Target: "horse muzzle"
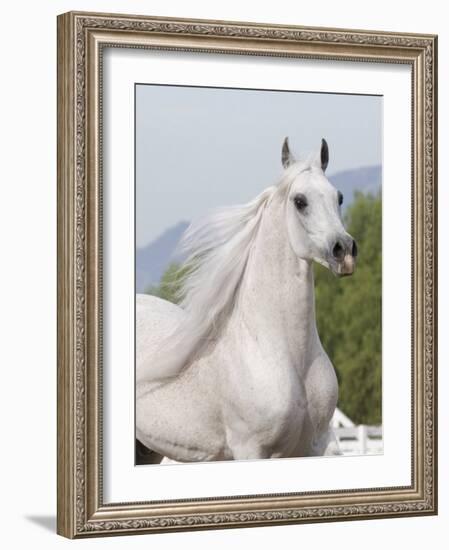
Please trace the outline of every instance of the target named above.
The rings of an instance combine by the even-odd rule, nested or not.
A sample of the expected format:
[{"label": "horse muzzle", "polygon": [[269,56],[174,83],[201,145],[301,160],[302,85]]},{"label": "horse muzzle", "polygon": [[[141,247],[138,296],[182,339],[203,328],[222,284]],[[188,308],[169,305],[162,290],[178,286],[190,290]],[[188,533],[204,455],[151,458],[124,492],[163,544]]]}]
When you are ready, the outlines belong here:
[{"label": "horse muzzle", "polygon": [[335,268],[335,272],[337,276],[341,277],[348,276],[353,274],[355,270],[355,258],[352,254],[348,254],[344,256],[342,261],[336,264]]},{"label": "horse muzzle", "polygon": [[358,253],[356,241],[351,238],[350,240],[345,242],[339,241],[336,242],[332,250],[332,269],[335,274],[340,277],[352,275],[354,273],[357,254]]}]

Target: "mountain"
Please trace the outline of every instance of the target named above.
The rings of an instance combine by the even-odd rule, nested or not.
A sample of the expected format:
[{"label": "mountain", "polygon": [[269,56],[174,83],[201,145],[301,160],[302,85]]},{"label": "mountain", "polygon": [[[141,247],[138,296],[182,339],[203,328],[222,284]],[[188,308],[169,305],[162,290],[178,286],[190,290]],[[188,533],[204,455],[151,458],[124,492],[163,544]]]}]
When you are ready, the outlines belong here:
[{"label": "mountain", "polygon": [[136,249],[136,293],[143,293],[148,286],[158,283],[165,270],[171,261],[176,261],[175,249],[184,231],[188,227],[189,223],[185,221],[182,221],[177,224],[164,231],[158,238],[144,247]]},{"label": "mountain", "polygon": [[365,193],[376,193],[381,189],[382,179],[382,168],[379,164],[374,166],[369,166],[341,172],[338,173],[329,177],[329,179],[336,188],[341,191],[344,196],[344,207],[349,206],[353,200],[355,191],[361,191]]},{"label": "mountain", "polygon": [[[187,221],[182,221],[164,231],[157,239],[145,246],[136,250],[136,292],[141,293],[151,285],[157,285],[170,262],[179,260],[175,254],[176,247],[183,233],[189,225]],[[374,193],[381,189],[381,183],[382,173],[381,166],[369,166],[341,172],[329,177],[333,185],[344,194],[344,207],[349,206],[353,200],[355,190]]]}]

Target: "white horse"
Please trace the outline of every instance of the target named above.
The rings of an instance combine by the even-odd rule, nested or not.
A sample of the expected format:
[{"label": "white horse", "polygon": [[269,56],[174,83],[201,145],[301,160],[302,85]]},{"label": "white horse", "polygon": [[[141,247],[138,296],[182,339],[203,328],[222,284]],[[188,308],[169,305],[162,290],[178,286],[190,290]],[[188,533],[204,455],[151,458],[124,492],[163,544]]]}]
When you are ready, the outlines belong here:
[{"label": "white horse", "polygon": [[181,305],[177,306],[155,297],[141,295],[137,297],[136,436],[138,441],[158,456],[181,462],[309,456],[337,453],[329,425],[337,403],[338,387],[335,371],[320,342],[315,321],[313,261],[319,262],[338,276],[353,274],[357,251],[355,242],[343,227],[340,208],[343,198],[324,175],[329,156],[327,142],[322,140],[320,152],[306,161],[296,161],[290,152],[287,137],[282,148],[283,175],[278,184],[268,188],[248,204],[218,210],[202,221],[189,227],[183,239],[184,250],[189,251]]}]

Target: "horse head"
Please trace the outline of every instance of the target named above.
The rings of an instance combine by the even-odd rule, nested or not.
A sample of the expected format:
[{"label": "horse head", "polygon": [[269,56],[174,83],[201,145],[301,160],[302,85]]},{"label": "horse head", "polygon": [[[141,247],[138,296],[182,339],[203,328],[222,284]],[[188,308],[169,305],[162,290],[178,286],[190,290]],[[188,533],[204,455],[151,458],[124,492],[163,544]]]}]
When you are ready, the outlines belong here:
[{"label": "horse head", "polygon": [[309,261],[313,260],[325,266],[338,276],[350,275],[354,272],[357,253],[357,245],[352,236],[347,233],[343,225],[341,213],[341,206],[343,202],[343,195],[329,181],[325,175],[325,171],[329,161],[329,151],[327,143],[323,138],[319,153],[306,161],[297,161],[290,151],[288,138],[285,138],[282,149],[282,163],[286,172],[283,181],[287,183],[286,218],[289,238],[292,249],[299,258]]}]

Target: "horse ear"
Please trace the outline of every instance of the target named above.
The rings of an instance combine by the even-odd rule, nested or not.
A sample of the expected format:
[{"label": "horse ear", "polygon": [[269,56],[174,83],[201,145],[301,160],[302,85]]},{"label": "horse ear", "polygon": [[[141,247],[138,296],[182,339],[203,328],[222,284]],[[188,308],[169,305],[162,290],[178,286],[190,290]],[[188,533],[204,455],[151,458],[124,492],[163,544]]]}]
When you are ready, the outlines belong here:
[{"label": "horse ear", "polygon": [[288,168],[289,166],[295,162],[295,160],[293,156],[290,151],[289,146],[288,137],[285,137],[282,148],[282,164],[284,168]]},{"label": "horse ear", "polygon": [[321,167],[323,171],[324,173],[328,165],[329,159],[329,150],[328,145],[325,139],[323,138],[321,142],[321,148],[320,155]]}]

